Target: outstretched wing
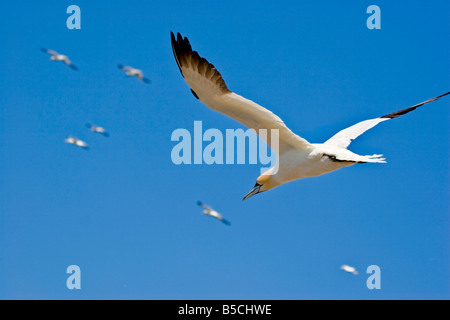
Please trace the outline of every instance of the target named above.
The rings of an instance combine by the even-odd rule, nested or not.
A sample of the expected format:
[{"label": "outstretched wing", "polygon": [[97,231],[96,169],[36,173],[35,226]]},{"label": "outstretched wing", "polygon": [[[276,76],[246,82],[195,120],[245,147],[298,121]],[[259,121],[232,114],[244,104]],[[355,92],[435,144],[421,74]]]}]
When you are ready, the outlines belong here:
[{"label": "outstretched wing", "polygon": [[118,64],[117,67],[122,70],[126,71],[130,69],[131,69],[131,67],[122,65],[123,64]]},{"label": "outstretched wing", "polygon": [[143,77],[142,76],[142,80],[144,83],[151,84],[152,82],[149,78]]},{"label": "outstretched wing", "polygon": [[[254,102],[232,92],[227,87],[221,75],[213,65],[199,55],[196,51],[192,51],[191,45],[186,37],[184,39],[178,32],[177,40],[171,31],[171,39],[173,52],[179,68],[185,80],[190,87],[193,95],[208,107],[232,118],[253,130],[275,151],[277,150],[270,138],[271,134],[270,129],[279,129],[278,153],[280,154],[292,148],[301,149],[312,147],[310,143],[292,132],[278,116]],[[266,129],[264,133],[259,130]]]},{"label": "outstretched wing", "polygon": [[225,223],[223,224],[230,226],[231,224],[231,222],[225,219],[220,220],[223,222],[221,223]]},{"label": "outstretched wing", "polygon": [[41,47],[41,51],[48,54],[53,55],[58,55],[59,53],[53,50],[42,48]]},{"label": "outstretched wing", "polygon": [[325,142],[324,144],[329,144],[345,148],[349,146],[351,142],[363,133],[368,130],[380,123],[400,116],[408,113],[423,105],[441,98],[449,94],[450,92],[441,95],[430,99],[405,109],[385,115],[381,117],[373,119],[366,120],[358,123],[339,132]]},{"label": "outstretched wing", "polygon": [[68,66],[72,69],[76,71],[78,71],[78,67],[73,64],[70,60],[66,59],[65,61],[64,59],[65,64]]},{"label": "outstretched wing", "polygon": [[197,201],[197,205],[203,208],[204,209],[209,210],[213,210],[212,208],[204,204],[200,201]]}]

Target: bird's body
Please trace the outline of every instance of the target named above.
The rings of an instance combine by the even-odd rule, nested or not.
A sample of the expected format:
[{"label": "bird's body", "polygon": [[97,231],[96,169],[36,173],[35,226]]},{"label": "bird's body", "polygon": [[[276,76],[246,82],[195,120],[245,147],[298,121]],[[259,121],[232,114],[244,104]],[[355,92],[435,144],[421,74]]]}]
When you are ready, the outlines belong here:
[{"label": "bird's body", "polygon": [[88,124],[86,124],[86,128],[87,127],[93,132],[98,133],[106,137],[109,137],[109,132],[107,132],[105,128],[99,126]]},{"label": "bird's body", "polygon": [[63,141],[69,144],[73,144],[74,145],[82,148],[88,150],[89,148],[87,143],[77,138],[73,137],[68,137]]},{"label": "bird's body", "polygon": [[55,61],[61,61],[65,63],[66,65],[75,70],[78,70],[78,68],[72,63],[68,57],[68,56],[61,54],[53,50],[46,49],[42,48],[41,51],[45,53],[50,54],[50,60]]},{"label": "bird's body", "polygon": [[[253,189],[245,196],[244,200],[256,194],[273,188],[288,182],[308,177],[318,176],[358,163],[385,163],[385,159],[377,154],[365,156],[356,154],[347,149],[352,140],[376,125],[387,120],[401,116],[425,104],[438,99],[450,93],[446,93],[413,106],[381,117],[360,122],[339,132],[323,143],[311,143],[291,131],[278,116],[254,102],[243,97],[229,90],[221,75],[214,66],[192,49],[188,39],[183,37],[178,33],[176,38],[171,32],[171,39],[174,56],[180,71],[195,97],[210,108],[232,118],[255,131],[278,155],[277,164],[259,176]],[[278,133],[278,139],[269,138],[269,133],[275,129]],[[261,129],[267,132],[263,135],[259,134]]]},{"label": "bird's body", "polygon": [[125,66],[120,64],[119,63],[118,68],[121,70],[125,71],[125,74],[128,76],[133,77],[133,76],[142,81],[146,83],[151,83],[151,80],[145,77],[142,70],[138,69],[129,66]]},{"label": "bird's body", "polygon": [[333,160],[332,156],[323,156],[327,154],[330,155],[341,153],[343,158],[346,154],[348,158],[357,156],[349,151],[345,152],[331,148],[326,148],[319,144],[317,144],[307,149],[292,149],[280,155],[279,160],[278,170],[276,173],[270,172],[274,180],[284,183],[304,178],[317,176],[334,171],[341,168],[354,164],[354,162],[348,161],[339,161]]},{"label": "bird's body", "polygon": [[223,223],[227,225],[230,225],[230,223],[228,220],[224,219],[222,215],[210,207],[206,205],[199,201],[198,200],[197,205],[198,205],[204,209],[202,212],[204,214],[212,217],[217,219]]},{"label": "bird's body", "polygon": [[341,270],[342,270],[346,272],[351,273],[355,275],[358,275],[358,271],[354,267],[347,265],[343,265],[341,266]]}]

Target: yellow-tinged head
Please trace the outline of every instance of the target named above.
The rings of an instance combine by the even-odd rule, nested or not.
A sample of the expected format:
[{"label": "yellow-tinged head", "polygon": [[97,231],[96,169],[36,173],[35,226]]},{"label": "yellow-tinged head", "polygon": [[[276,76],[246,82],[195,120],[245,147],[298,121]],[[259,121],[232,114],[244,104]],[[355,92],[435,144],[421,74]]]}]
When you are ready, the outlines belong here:
[{"label": "yellow-tinged head", "polygon": [[256,194],[266,191],[267,191],[275,187],[281,185],[272,173],[272,169],[270,169],[257,178],[256,183],[252,190],[244,196],[243,200],[245,200],[251,197]]}]

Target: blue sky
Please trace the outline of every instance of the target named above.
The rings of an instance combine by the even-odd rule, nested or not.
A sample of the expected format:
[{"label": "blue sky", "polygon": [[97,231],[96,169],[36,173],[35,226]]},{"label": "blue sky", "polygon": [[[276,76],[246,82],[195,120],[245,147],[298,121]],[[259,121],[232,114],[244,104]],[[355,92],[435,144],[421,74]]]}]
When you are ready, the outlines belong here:
[{"label": "blue sky", "polygon": [[[387,114],[449,91],[448,1],[376,1],[226,1],[9,1],[2,4],[0,71],[0,299],[450,299],[449,218],[449,103],[448,96],[398,119],[381,124],[354,141],[349,149],[360,154],[384,153],[388,164],[357,165],[322,176],[293,182],[242,202],[242,197],[253,187],[261,165],[173,165],[171,133],[177,128],[193,129],[194,121],[201,120],[204,128],[230,129],[243,128],[238,122],[208,109],[193,97],[178,70],[171,50],[170,30],[188,36],[194,49],[218,68],[230,89],[274,111],[295,132],[311,142],[323,142],[338,131],[357,122]],[[40,53],[41,46],[66,53],[79,68],[78,73]],[[119,63],[139,67],[154,82],[150,85],[128,78],[115,66]],[[214,207],[233,223],[229,227],[201,214],[198,199]],[[381,268],[381,290],[367,290],[365,269],[372,264]],[[66,29],[67,7],[73,3],[81,7],[81,30]],[[366,8],[374,3],[381,8],[381,30],[368,30]],[[70,264],[81,267],[81,290],[68,290],[66,269]],[[88,152],[62,142],[70,134],[88,142],[91,148]],[[88,122],[104,126],[112,133],[109,138],[94,134],[84,126]],[[338,269],[344,263],[359,269],[357,277]]]}]

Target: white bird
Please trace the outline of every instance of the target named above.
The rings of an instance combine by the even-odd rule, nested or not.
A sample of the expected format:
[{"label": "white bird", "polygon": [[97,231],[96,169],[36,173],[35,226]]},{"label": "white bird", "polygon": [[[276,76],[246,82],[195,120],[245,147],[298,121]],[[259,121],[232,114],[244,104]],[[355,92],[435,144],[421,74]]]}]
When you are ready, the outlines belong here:
[{"label": "white bird", "polygon": [[[450,93],[446,93],[413,106],[381,117],[360,122],[337,133],[324,143],[311,143],[292,132],[279,117],[256,103],[230,91],[218,70],[204,58],[200,57],[198,53],[192,50],[189,40],[178,33],[176,39],[171,31],[171,40],[174,56],[182,75],[196,98],[210,108],[234,119],[258,133],[261,128],[270,132],[271,129],[278,129],[279,141],[272,141],[266,137],[260,136],[272,148],[272,143],[278,143],[277,165],[271,168],[257,178],[255,186],[243,199],[244,200],[254,195],[274,188],[288,182],[304,178],[317,176],[358,163],[385,163],[385,159],[380,155],[359,155],[352,152],[347,149],[352,140],[379,123],[401,116],[425,104],[438,99]],[[274,170],[276,166],[279,170]]]},{"label": "white bird", "polygon": [[109,137],[109,132],[107,132],[105,128],[99,126],[88,124],[86,124],[86,127],[90,129],[93,132],[101,134],[106,137]]},{"label": "white bird", "polygon": [[223,223],[227,225],[231,225],[231,223],[227,220],[223,218],[221,214],[214,210],[210,207],[204,204],[200,201],[199,202],[198,200],[197,205],[203,208],[203,214],[208,215],[217,219]]},{"label": "white bird", "polygon": [[90,149],[89,148],[87,143],[77,138],[69,136],[69,137],[64,140],[64,142],[75,145],[76,146],[80,147],[86,150]]},{"label": "white bird", "polygon": [[120,64],[118,64],[118,68],[124,71],[125,71],[127,76],[135,76],[140,80],[146,83],[151,83],[151,80],[145,77],[144,78],[143,72],[142,70],[134,68],[129,66],[125,66]]},{"label": "white bird", "polygon": [[56,51],[43,48],[41,48],[41,51],[45,53],[50,54],[50,60],[55,61],[62,61],[68,66],[74,70],[78,70],[78,69],[69,59],[66,55],[60,54],[57,52]]},{"label": "white bird", "polygon": [[354,267],[347,265],[342,265],[340,268],[345,271],[349,273],[351,273],[355,275],[359,274],[358,273],[358,271]]}]

